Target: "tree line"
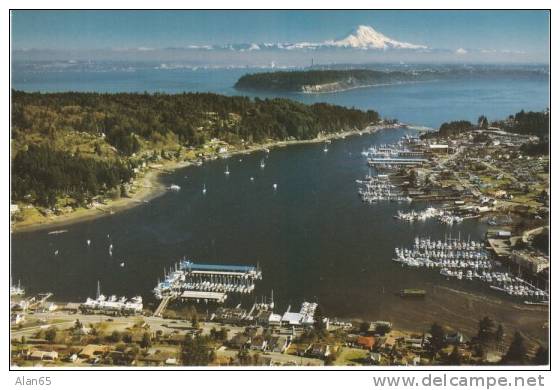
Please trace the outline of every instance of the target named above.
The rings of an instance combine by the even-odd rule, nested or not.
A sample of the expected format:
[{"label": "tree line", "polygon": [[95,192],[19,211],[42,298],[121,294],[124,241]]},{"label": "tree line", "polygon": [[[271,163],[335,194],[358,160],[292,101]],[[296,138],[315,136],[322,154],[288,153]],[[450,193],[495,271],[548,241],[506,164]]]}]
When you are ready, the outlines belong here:
[{"label": "tree line", "polygon": [[538,136],[540,140],[539,150],[548,149],[547,145],[548,143],[550,129],[549,124],[549,109],[539,112],[522,110],[514,115],[509,115],[506,119],[489,122],[486,116],[482,115],[478,118],[477,125],[467,120],[460,120],[442,123],[437,132],[425,133],[424,138],[443,137],[449,137],[457,135],[461,133],[479,129],[487,129],[490,127],[495,127],[507,132],[528,135]]},{"label": "tree line", "polygon": [[[323,103],[308,105],[286,99],[253,99],[241,96],[230,97],[211,93],[154,94],[142,93],[118,93],[114,94],[69,92],[59,93],[30,93],[12,90],[12,138],[18,147],[12,149],[12,201],[20,201],[26,198],[46,207],[55,206],[57,197],[66,195],[82,201],[125,182],[133,176],[130,156],[145,149],[150,150],[162,140],[172,140],[176,148],[185,147],[199,147],[214,137],[236,145],[246,143],[262,143],[268,140],[311,139],[320,134],[352,129],[361,129],[380,120],[379,114],[372,110],[366,111]],[[62,142],[68,134],[75,132],[86,134],[96,141],[94,156],[82,156],[69,144]],[[116,155],[103,158],[100,145],[114,148]]]},{"label": "tree line", "polygon": [[129,180],[132,176],[131,167],[121,160],[109,161],[101,161],[90,158],[86,158],[63,151],[54,150],[47,146],[39,145],[30,145],[27,149],[18,153],[12,161],[12,201],[19,201],[28,200],[42,206],[51,208],[55,206],[58,196],[70,196],[82,204],[86,199],[97,195],[100,191],[109,189]]},{"label": "tree line", "polygon": [[123,93],[111,94],[70,92],[41,94],[12,91],[12,133],[15,138],[19,133],[32,131],[48,135],[61,129],[68,129],[95,134],[104,134],[107,141],[124,155],[135,153],[140,147],[139,139],[149,142],[171,133],[176,135],[182,144],[190,146],[199,146],[211,138],[217,138],[234,143],[243,141],[259,143],[267,139],[280,140],[291,138],[301,140],[314,138],[321,132],[332,132],[344,129],[363,128],[380,120],[379,114],[372,110],[366,111],[323,103],[309,105],[282,98],[265,99],[236,96],[230,97],[211,93],[155,94]]},{"label": "tree line", "polygon": [[352,69],[348,70],[319,70],[297,71],[284,71],[247,74],[239,78],[235,85],[235,89],[246,90],[273,91],[278,91],[297,92],[302,91],[303,86],[327,84],[337,82],[347,82],[349,79],[358,84],[366,84],[414,81],[426,78],[426,74],[396,71],[381,71],[362,69]]}]

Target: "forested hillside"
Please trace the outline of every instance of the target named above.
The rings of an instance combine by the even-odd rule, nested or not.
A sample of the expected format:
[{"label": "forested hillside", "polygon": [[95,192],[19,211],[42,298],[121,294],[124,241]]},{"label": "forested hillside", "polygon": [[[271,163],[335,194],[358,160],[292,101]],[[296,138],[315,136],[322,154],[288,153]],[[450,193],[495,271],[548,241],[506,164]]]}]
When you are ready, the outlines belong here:
[{"label": "forested hillside", "polygon": [[12,91],[12,201],[24,200],[45,206],[53,206],[57,197],[68,196],[82,201],[129,180],[140,155],[171,152],[179,158],[181,150],[202,148],[210,139],[218,139],[238,148],[275,140],[302,140],[315,138],[318,134],[353,129],[361,129],[380,120],[376,111],[362,111],[322,103],[307,105],[285,99],[252,99],[245,97],[230,97],[207,93],[187,93],[174,95],[125,93],[113,94],[87,93],[30,93]]},{"label": "forested hillside", "polygon": [[242,90],[272,91],[301,92],[311,87],[334,83],[339,83],[340,89],[376,84],[387,83],[394,83],[410,81],[418,81],[434,76],[424,73],[409,73],[398,71],[379,71],[363,69],[354,69],[352,70],[320,70],[298,71],[286,71],[272,72],[248,74],[241,77],[235,85],[235,88]]}]

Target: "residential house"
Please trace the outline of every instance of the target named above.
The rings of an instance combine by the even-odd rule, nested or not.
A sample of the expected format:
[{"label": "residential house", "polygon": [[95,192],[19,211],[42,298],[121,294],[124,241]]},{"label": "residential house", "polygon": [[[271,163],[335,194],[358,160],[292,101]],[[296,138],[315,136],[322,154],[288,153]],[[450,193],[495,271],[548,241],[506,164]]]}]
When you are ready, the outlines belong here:
[{"label": "residential house", "polygon": [[320,343],[315,343],[310,345],[307,351],[307,355],[311,357],[320,358],[322,359],[328,357],[331,353],[331,349],[329,345],[328,344]]},{"label": "residential house", "polygon": [[375,338],[372,336],[358,336],[355,343],[358,347],[369,350],[371,351],[375,345]]}]

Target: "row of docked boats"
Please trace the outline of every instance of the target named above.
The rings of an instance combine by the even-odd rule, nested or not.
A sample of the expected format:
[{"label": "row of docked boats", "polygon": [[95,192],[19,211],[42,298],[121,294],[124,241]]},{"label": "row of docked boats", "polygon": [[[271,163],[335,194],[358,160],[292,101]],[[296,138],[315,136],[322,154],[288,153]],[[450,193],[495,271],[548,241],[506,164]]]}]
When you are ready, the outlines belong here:
[{"label": "row of docked boats", "polygon": [[136,314],[142,312],[143,308],[142,296],[137,296],[130,299],[130,300],[125,297],[118,298],[114,295],[107,297],[101,294],[95,299],[87,298],[85,302],[80,305],[80,311],[85,312],[98,311],[103,312]]},{"label": "row of docked boats", "polygon": [[411,223],[427,221],[427,220],[434,219],[443,224],[451,226],[462,223],[464,219],[471,218],[475,218],[479,216],[475,214],[467,214],[463,213],[457,214],[457,211],[446,209],[437,209],[433,207],[429,207],[423,210],[412,210],[405,212],[399,210],[394,217],[395,219]]},{"label": "row of docked boats", "polygon": [[230,293],[249,294],[254,291],[256,280],[262,279],[262,273],[258,267],[248,266],[219,265],[211,264],[202,264],[194,263],[189,260],[183,259],[172,267],[169,271],[164,270],[164,280],[158,282],[153,291],[156,298],[161,299],[167,296],[179,296],[186,291],[193,291],[217,293]]},{"label": "row of docked boats", "polygon": [[441,275],[449,279],[466,280],[478,280],[489,284],[492,289],[504,292],[512,296],[541,300],[548,299],[548,293],[524,280],[509,273],[496,270],[498,264],[490,259],[489,255],[485,249],[483,243],[479,241],[455,239],[446,236],[443,240],[433,240],[429,238],[416,237],[412,249],[402,248],[395,248],[395,256],[394,261],[413,268],[438,268]]},{"label": "row of docked boats", "polygon": [[403,195],[401,191],[399,191],[395,185],[390,182],[388,175],[382,175],[372,176],[368,174],[363,180],[355,180],[361,186],[358,191],[358,193],[362,200],[367,203],[374,203],[378,201],[382,201],[411,202],[412,199]]}]

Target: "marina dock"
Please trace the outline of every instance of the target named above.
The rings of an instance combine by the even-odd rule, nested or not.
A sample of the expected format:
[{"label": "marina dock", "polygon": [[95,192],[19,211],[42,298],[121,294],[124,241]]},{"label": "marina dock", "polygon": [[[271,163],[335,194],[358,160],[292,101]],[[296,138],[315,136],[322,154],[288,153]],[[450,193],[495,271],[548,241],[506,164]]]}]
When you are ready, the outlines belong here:
[{"label": "marina dock", "polygon": [[[178,298],[186,300],[225,302],[229,293],[249,294],[254,291],[256,281],[262,279],[262,273],[258,266],[246,265],[227,265],[195,263],[186,259],[182,259],[169,270],[164,270],[164,280],[159,282],[153,291],[156,298],[162,299],[161,306],[166,298]],[[160,314],[166,306],[162,310],[155,311]]]},{"label": "marina dock", "polygon": [[428,162],[428,160],[423,158],[407,158],[377,157],[373,157],[368,159],[368,165],[377,168],[388,168],[411,167],[420,166]]}]

